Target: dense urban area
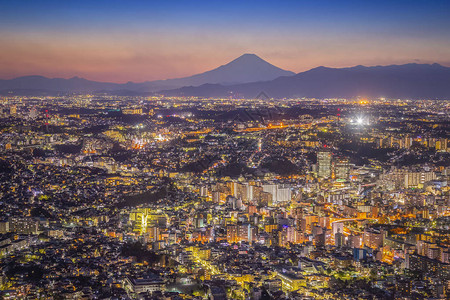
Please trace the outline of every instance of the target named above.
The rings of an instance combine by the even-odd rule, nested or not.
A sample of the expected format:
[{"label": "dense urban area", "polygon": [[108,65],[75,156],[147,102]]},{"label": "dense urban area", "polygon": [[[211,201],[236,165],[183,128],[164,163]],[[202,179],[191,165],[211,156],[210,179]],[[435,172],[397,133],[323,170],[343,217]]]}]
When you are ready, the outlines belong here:
[{"label": "dense urban area", "polygon": [[0,99],[0,299],[374,299],[450,299],[450,101],[370,99],[269,99],[263,93],[254,100],[114,96],[104,94],[27,97],[5,96]]}]

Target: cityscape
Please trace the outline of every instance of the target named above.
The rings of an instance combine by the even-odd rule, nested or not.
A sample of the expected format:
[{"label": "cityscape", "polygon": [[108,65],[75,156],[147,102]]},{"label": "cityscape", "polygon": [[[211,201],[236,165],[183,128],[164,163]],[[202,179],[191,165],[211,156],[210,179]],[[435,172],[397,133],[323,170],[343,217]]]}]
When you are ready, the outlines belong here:
[{"label": "cityscape", "polygon": [[[1,52],[0,92],[0,299],[9,299],[241,299],[245,300],[282,299],[310,300],[315,299],[450,299],[450,56],[444,56],[450,46],[443,46],[449,34],[433,27],[425,28],[440,38],[434,45],[414,46],[404,53],[424,57],[417,61],[408,56],[397,56],[394,50],[376,50],[392,60],[372,61],[356,55],[368,67],[349,60],[328,67],[310,66],[319,56],[304,64],[286,64],[281,55],[272,54],[275,61],[284,62],[283,69],[238,46],[227,56],[219,48],[209,54],[216,62],[199,66],[195,56],[185,72],[182,62],[174,70],[167,61],[167,73],[137,66],[119,68],[112,52],[103,51],[112,64],[100,65],[88,44],[82,43],[87,56],[76,62],[76,51],[54,55],[54,61],[38,58],[40,52],[49,53],[54,50],[37,46],[30,56],[12,38]],[[3,5],[1,33],[48,42],[46,34],[77,48],[71,38],[90,25],[93,37],[112,21],[130,21],[129,27],[147,24],[151,33],[155,21],[163,28],[181,27],[179,33],[192,34],[190,25],[204,35],[225,26],[223,39],[227,39],[231,27],[241,24],[249,40],[256,35],[246,22],[225,25],[208,17],[218,17],[217,9],[241,17],[250,9],[278,15],[268,23],[297,20],[288,10],[309,10],[315,14],[319,4],[263,1],[260,8],[256,3],[203,4],[206,8],[198,9],[170,0],[178,13],[169,14],[169,4],[128,4],[80,1],[78,8],[68,0],[66,6],[48,1],[37,11],[31,2],[20,9],[12,2]],[[422,14],[441,20],[428,26],[447,24],[448,3],[414,1],[390,26],[396,30],[411,22],[408,17]],[[368,8],[381,17],[389,5],[382,0],[378,6],[355,5],[354,12]],[[352,8],[330,3],[325,15]],[[335,29],[353,32],[346,21],[338,21]],[[255,43],[255,49],[269,59],[271,51]],[[259,23],[268,40],[277,38],[265,25]],[[180,46],[178,56],[189,55],[189,51]],[[51,20],[45,19],[52,12],[61,14]],[[42,20],[32,30],[31,20]],[[15,52],[24,58],[12,61]],[[168,42],[158,35],[158,43]],[[20,13],[31,21],[17,18]],[[22,35],[35,32],[37,37]],[[71,28],[76,23],[84,29]],[[376,21],[370,28],[379,29]]]},{"label": "cityscape", "polygon": [[416,293],[429,298],[446,298],[449,280],[449,194],[450,158],[448,138],[449,115],[437,112],[444,106],[448,109],[449,102],[436,101],[342,100],[291,99],[283,102],[264,100],[149,98],[79,95],[65,98],[3,97],[1,216],[2,288],[9,297],[29,295],[33,297],[136,297],[143,292],[171,299],[200,297],[248,299],[295,297],[326,299],[373,297],[382,298]]}]

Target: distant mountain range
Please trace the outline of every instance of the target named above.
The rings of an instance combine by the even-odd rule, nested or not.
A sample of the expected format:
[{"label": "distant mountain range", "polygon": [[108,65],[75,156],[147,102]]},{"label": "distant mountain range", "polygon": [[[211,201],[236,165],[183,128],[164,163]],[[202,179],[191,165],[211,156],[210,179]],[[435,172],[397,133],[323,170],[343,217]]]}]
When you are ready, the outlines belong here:
[{"label": "distant mountain range", "polygon": [[0,80],[0,89],[1,93],[31,94],[36,93],[40,94],[86,92],[98,92],[122,95],[147,95],[155,93],[171,96],[232,97],[254,98],[263,92],[271,98],[309,97],[322,98],[333,98],[337,97],[350,98],[358,96],[375,98],[379,97],[409,99],[450,99],[450,68],[437,64],[412,64],[368,67],[358,66],[347,68],[334,68],[320,67],[296,74],[279,68],[267,62],[253,54],[245,54],[227,64],[203,73],[183,78],[153,81],[138,83],[129,82],[124,84],[91,81],[81,78],[75,77],[68,79],[56,78],[52,79],[41,76],[28,76],[7,80]]},{"label": "distant mountain range", "polygon": [[215,84],[228,85],[272,80],[281,76],[291,76],[296,74],[293,72],[284,70],[269,63],[254,54],[245,54],[225,65],[219,67],[210,71],[184,78],[163,80],[150,82],[154,85],[165,86],[176,86],[180,87],[187,86],[198,86],[204,84]]},{"label": "distant mountain range", "polygon": [[139,83],[130,82],[122,84],[92,81],[77,77],[68,79],[56,78],[51,79],[41,76],[26,76],[8,80],[0,80],[0,90],[19,90],[21,91],[32,90],[66,92],[96,92],[119,91],[121,95],[127,92],[144,93],[179,88],[185,86],[199,86],[207,83],[211,83],[224,85],[239,84],[251,82],[272,80],[281,76],[290,76],[295,74],[295,73],[281,69],[265,61],[254,54],[244,54],[236,59],[215,69],[199,74],[184,78],[150,81]]},{"label": "distant mountain range", "polygon": [[226,97],[230,96],[248,98],[254,98],[263,91],[267,97],[274,98],[309,97],[322,98],[333,98],[337,97],[350,98],[358,96],[376,98],[381,97],[407,99],[450,99],[450,68],[435,64],[407,64],[403,65],[378,66],[372,67],[357,66],[349,68],[335,68],[319,67],[291,76],[280,77],[270,81],[258,82],[228,86],[217,84],[207,84],[197,87],[188,87],[162,92],[164,94],[170,96]]}]

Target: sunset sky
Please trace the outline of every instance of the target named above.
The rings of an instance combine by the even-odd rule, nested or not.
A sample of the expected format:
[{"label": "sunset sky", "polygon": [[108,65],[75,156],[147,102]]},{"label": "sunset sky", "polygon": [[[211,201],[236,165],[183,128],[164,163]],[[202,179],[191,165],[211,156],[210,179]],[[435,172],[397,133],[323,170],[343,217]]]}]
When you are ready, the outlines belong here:
[{"label": "sunset sky", "polygon": [[210,1],[173,1],[169,0],[151,1],[41,1],[37,0],[19,1],[2,0],[0,6],[0,78],[7,79],[25,75],[39,75],[68,78],[78,76],[92,80],[118,82],[152,80],[182,77],[206,71],[228,62],[245,53],[254,53],[273,64],[287,70],[299,72],[322,65],[332,67],[343,67],[357,65],[379,65],[411,63],[437,63],[450,66],[450,1],[415,1],[411,0],[383,1]]}]

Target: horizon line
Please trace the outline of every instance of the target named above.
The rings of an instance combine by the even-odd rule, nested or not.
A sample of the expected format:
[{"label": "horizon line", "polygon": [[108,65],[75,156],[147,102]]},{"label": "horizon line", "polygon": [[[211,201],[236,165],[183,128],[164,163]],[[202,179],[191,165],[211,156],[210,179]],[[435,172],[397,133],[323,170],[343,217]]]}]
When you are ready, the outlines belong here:
[{"label": "horizon line", "polygon": [[[0,78],[0,80],[11,80],[28,77],[42,77],[46,79],[61,79],[65,80],[76,79],[82,79],[90,81],[102,83],[121,84],[134,83],[136,84],[150,82],[172,80],[187,78],[193,76],[205,73],[226,65],[245,55],[254,55],[261,59],[265,62],[279,68],[256,54],[252,53],[245,53],[232,60],[227,63],[220,65],[212,69],[208,70],[198,73],[189,75],[182,77],[178,77],[162,79],[151,80],[137,81],[115,82],[111,81],[101,81],[93,79],[89,79],[85,77],[81,77],[77,75],[74,75],[70,77],[49,77],[44,75],[36,74],[23,75],[10,78]],[[360,64],[351,66],[343,67],[329,67],[322,65],[317,66],[304,71],[298,72],[287,70],[280,68],[285,71],[294,73],[292,76],[319,68],[336,69],[346,69],[358,67],[367,67],[365,68],[378,67],[400,66],[409,65],[430,65],[428,66],[436,65],[447,68],[450,68],[450,67],[436,62],[432,63],[408,62],[409,63],[397,64],[397,63],[385,65],[378,64],[374,65],[362,65]]]}]

